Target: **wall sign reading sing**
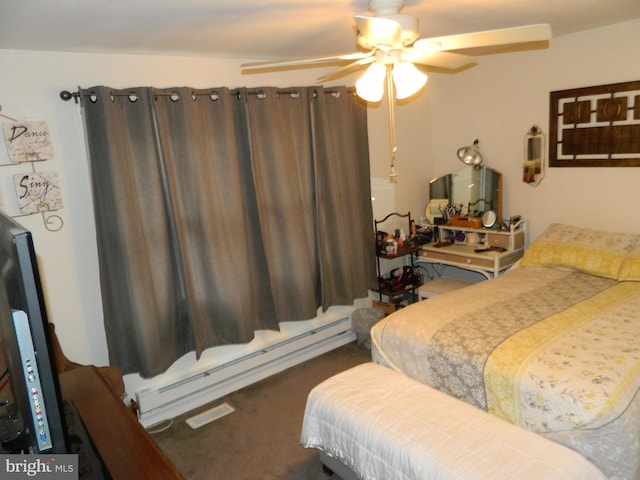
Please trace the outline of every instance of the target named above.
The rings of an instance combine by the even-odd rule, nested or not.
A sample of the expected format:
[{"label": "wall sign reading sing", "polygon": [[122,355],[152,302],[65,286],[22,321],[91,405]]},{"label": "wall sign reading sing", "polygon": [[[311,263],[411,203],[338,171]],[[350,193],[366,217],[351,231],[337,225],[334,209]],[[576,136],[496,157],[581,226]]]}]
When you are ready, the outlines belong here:
[{"label": "wall sign reading sing", "polygon": [[28,173],[14,175],[14,183],[18,200],[19,209],[22,214],[30,214],[34,213],[58,210],[63,207],[57,173],[52,171],[48,172]]}]

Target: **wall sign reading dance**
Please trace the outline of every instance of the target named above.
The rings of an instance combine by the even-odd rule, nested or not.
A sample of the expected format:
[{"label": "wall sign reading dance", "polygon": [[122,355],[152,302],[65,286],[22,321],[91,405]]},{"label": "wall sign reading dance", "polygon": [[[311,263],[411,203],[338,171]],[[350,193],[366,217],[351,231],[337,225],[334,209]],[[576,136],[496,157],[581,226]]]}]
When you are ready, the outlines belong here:
[{"label": "wall sign reading dance", "polygon": [[3,129],[4,137],[9,157],[12,162],[30,162],[47,160],[53,158],[53,148],[47,123],[42,121],[31,121],[29,122],[9,122],[3,124]]}]

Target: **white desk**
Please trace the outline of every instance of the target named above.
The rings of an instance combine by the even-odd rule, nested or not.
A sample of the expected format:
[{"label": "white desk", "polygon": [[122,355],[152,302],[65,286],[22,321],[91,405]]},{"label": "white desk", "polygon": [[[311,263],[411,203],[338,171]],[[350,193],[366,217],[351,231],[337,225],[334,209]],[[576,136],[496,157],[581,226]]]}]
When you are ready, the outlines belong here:
[{"label": "white desk", "polygon": [[[432,263],[452,266],[480,273],[488,279],[497,276],[513,265],[523,256],[525,247],[525,235],[524,224],[522,223],[510,230],[502,231],[491,229],[479,229],[446,225],[438,226],[438,235],[439,241],[423,245],[419,252],[417,262]],[[491,250],[495,248],[500,250]]]}]

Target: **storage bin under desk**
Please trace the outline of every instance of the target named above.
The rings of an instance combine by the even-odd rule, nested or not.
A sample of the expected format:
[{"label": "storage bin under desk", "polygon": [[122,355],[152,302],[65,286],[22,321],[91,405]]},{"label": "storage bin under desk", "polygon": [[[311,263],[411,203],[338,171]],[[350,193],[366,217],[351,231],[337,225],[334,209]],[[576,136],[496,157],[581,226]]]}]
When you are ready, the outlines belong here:
[{"label": "storage bin under desk", "polygon": [[423,284],[418,291],[421,300],[431,298],[471,285],[473,283],[449,278],[441,277],[430,281]]}]

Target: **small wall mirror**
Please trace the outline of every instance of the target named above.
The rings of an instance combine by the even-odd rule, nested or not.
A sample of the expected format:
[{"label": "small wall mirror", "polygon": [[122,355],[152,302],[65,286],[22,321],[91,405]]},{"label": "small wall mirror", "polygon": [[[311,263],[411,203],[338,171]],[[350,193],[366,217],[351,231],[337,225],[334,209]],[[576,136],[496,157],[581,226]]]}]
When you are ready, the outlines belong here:
[{"label": "small wall mirror", "polygon": [[499,225],[502,218],[502,174],[493,169],[483,166],[465,166],[455,172],[431,180],[429,184],[429,203],[426,209],[425,214],[431,223],[439,223],[438,219],[442,217],[439,207],[448,205],[457,206],[462,205],[462,214],[481,218],[485,212],[493,211]]}]

